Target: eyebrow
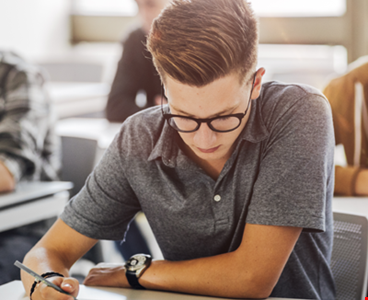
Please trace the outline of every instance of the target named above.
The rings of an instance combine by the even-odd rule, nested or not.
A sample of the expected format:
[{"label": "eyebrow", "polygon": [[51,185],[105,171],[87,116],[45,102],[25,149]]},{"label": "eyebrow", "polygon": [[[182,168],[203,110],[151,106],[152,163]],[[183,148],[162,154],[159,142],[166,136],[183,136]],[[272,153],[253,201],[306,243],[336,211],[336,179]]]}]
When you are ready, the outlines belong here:
[{"label": "eyebrow", "polygon": [[[206,117],[209,119],[223,115],[229,114],[237,108],[237,106],[235,106],[223,110],[213,115]],[[181,110],[176,108],[175,106],[171,105],[175,110],[184,115],[190,117],[195,118],[195,116],[187,113],[187,112]]]}]

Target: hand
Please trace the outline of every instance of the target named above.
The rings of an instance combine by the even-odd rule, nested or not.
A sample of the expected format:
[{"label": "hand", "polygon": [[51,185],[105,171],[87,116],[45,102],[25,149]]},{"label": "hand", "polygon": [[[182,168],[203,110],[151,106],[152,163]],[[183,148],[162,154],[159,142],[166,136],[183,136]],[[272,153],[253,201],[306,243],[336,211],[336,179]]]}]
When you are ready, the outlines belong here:
[{"label": "hand", "polygon": [[[47,286],[43,283],[39,283],[36,287],[34,292],[32,295],[32,300],[74,300],[72,297],[65,294],[59,292],[53,288]],[[77,279],[64,277],[50,277],[52,278],[47,278],[47,280],[62,288],[65,291],[69,293],[75,297],[77,297],[79,290],[79,283]]]},{"label": "hand", "polygon": [[88,274],[83,283],[84,285],[95,286],[123,287],[127,288],[130,287],[125,274],[125,269],[123,265],[119,264],[100,263],[90,270],[89,274]]}]

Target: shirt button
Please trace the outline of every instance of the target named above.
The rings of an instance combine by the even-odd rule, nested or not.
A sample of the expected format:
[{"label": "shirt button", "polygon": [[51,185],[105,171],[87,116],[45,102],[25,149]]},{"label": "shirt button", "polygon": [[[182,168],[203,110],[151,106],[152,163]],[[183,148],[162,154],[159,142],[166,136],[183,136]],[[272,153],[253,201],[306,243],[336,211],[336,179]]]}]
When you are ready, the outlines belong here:
[{"label": "shirt button", "polygon": [[221,196],[219,195],[215,195],[214,198],[215,201],[218,202],[221,200]]}]

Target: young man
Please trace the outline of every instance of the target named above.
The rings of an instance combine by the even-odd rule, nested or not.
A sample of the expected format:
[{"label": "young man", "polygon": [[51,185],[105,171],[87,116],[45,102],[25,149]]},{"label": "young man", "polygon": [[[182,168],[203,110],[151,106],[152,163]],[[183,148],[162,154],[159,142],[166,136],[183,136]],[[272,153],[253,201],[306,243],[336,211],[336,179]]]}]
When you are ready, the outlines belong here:
[{"label": "young man", "polygon": [[[0,51],[0,193],[8,192],[14,189],[20,181],[44,181],[57,180],[60,167],[60,161],[59,140],[53,130],[54,120],[48,95],[44,87],[44,77],[38,68],[26,62],[13,52],[5,51]],[[0,233],[0,284],[20,279],[18,270],[14,270],[14,261],[23,257],[42,236],[51,225],[50,220],[39,222]]]},{"label": "young man", "polygon": [[[99,239],[121,239],[128,223],[138,211],[142,210],[148,219],[165,259],[149,263],[150,259],[141,255],[134,257],[123,266],[93,268],[84,283],[88,285],[115,286],[166,290],[205,295],[240,298],[262,298],[270,296],[317,299],[334,299],[334,284],[329,265],[333,239],[331,203],[334,182],[333,169],[334,138],[330,106],[321,93],[310,87],[271,82],[261,85],[264,69],[255,70],[256,65],[258,36],[256,20],[248,4],[243,0],[175,0],[155,19],[148,41],[148,46],[163,82],[168,105],[147,109],[127,119],[102,160],[93,172],[81,193],[70,202],[54,226],[25,258],[25,264],[39,272],[56,272],[64,275],[49,278],[56,284],[76,296],[78,292],[78,281],[68,277],[68,268]],[[39,283],[31,299],[70,299]],[[25,289],[30,290],[33,279],[23,273]]]}]

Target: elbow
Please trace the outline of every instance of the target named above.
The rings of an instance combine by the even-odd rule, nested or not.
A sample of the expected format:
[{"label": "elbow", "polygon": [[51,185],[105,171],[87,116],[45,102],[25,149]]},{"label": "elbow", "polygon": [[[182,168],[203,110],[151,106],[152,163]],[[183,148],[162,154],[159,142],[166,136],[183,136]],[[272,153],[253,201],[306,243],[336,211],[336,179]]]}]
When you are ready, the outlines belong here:
[{"label": "elbow", "polygon": [[255,299],[265,299],[270,297],[272,290],[270,291],[264,290],[260,290],[252,296],[251,297]]},{"label": "elbow", "polygon": [[268,276],[263,274],[264,276],[260,274],[248,274],[240,279],[239,284],[239,293],[236,298],[242,298],[263,299],[268,298],[271,294],[276,283],[272,280],[269,280]]},{"label": "elbow", "polygon": [[15,188],[15,181],[12,176],[7,178],[1,178],[0,188],[0,192],[10,192],[14,190]]},{"label": "elbow", "polygon": [[30,249],[25,255],[23,259],[23,263],[27,264],[28,261],[32,259],[30,258],[32,255],[32,249]]},{"label": "elbow", "polygon": [[268,286],[262,285],[257,285],[257,288],[253,290],[253,288],[250,292],[248,288],[246,292],[244,290],[244,294],[240,297],[243,298],[262,299],[266,299],[266,298],[270,297],[271,294],[273,289]]},{"label": "elbow", "polygon": [[15,185],[15,180],[12,178],[9,182],[7,187],[8,189],[8,191],[13,191],[15,189],[16,183]]},{"label": "elbow", "polygon": [[2,185],[1,192],[10,192],[14,190],[15,188],[15,183],[13,182],[8,182],[10,183],[5,183]]},{"label": "elbow", "polygon": [[[38,249],[38,245],[37,244],[33,246],[25,255],[23,259],[23,260],[26,264],[29,261],[31,261],[35,258],[33,257],[37,257],[37,252],[41,250],[37,250]],[[46,252],[42,251],[44,249],[41,249],[42,256]]]}]

